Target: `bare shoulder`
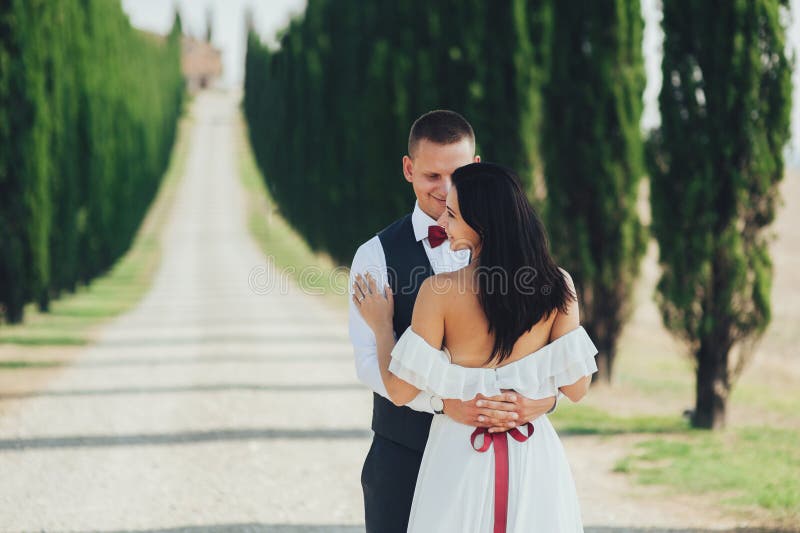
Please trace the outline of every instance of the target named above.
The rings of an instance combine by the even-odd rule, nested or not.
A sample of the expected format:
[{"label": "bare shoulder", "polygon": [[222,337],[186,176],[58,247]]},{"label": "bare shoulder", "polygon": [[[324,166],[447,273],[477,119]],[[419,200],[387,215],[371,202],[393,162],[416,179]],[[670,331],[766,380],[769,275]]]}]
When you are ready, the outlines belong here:
[{"label": "bare shoulder", "polygon": [[416,298],[415,307],[415,313],[417,308],[423,308],[428,312],[435,312],[443,315],[446,309],[450,308],[453,304],[455,299],[460,292],[458,285],[459,280],[455,272],[447,272],[433,275],[425,279],[421,285]]},{"label": "bare shoulder", "polygon": [[556,315],[551,328],[549,341],[551,342],[556,339],[580,326],[579,308],[577,291],[576,291],[572,277],[567,271],[559,267],[563,275],[568,288],[575,297],[567,302],[566,311],[556,310]]},{"label": "bare shoulder", "polygon": [[574,283],[572,278],[570,274],[564,269],[560,267],[558,267],[561,272],[562,273],[565,280],[568,288],[574,293],[572,294],[576,294]]},{"label": "bare shoulder", "polygon": [[451,291],[452,282],[450,273],[439,273],[431,276],[425,279],[421,286],[417,297],[417,301],[422,299],[431,304],[440,305]]},{"label": "bare shoulder", "polygon": [[435,289],[435,276],[431,276],[422,283],[416,298],[412,315],[411,328],[416,333],[432,346],[439,347],[442,345],[444,326],[444,320],[443,313],[445,307],[442,302],[442,296]]}]

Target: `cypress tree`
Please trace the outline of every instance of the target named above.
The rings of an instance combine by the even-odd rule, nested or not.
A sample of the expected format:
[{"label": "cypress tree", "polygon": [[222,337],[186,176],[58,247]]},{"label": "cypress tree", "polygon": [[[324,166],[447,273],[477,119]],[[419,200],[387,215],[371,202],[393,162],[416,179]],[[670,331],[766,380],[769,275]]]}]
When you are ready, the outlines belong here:
[{"label": "cypress tree", "polygon": [[[652,189],[653,230],[660,247],[659,260],[662,270],[656,296],[665,326],[685,341],[696,363],[696,407],[691,421],[695,427],[716,428],[724,425],[727,399],[734,381],[752,352],[753,345],[769,323],[772,270],[766,228],[774,219],[784,167],[782,150],[789,137],[791,97],[791,63],[786,54],[785,23],[789,13],[787,0],[750,0],[731,2],[664,2],[663,26],[665,35],[662,69],[664,81],[659,100],[662,121],[648,144]],[[733,350],[738,348],[738,360],[732,358]]]},{"label": "cypress tree", "polygon": [[51,122],[50,107],[47,95],[48,35],[53,29],[53,7],[43,0],[25,2],[17,0],[3,4],[0,13],[2,29],[3,69],[0,83],[3,99],[0,104],[6,114],[3,129],[0,181],[3,185],[3,226],[0,247],[3,265],[0,269],[3,287],[1,291],[8,320],[19,321],[22,317],[22,307],[26,301],[35,300],[46,306],[46,290],[49,283],[49,242],[52,219],[50,197],[51,160],[48,156]]},{"label": "cypress tree", "polygon": [[598,346],[598,377],[610,382],[618,337],[631,308],[631,296],[646,246],[646,232],[637,214],[636,199],[643,168],[642,138],[639,127],[645,81],[642,54],[643,21],[638,0],[605,0],[594,2],[554,2],[544,93],[542,146],[547,192],[545,213],[554,253],[573,277],[581,302],[581,321]]},{"label": "cypress tree", "polygon": [[22,311],[26,298],[25,242],[23,232],[25,221],[25,209],[22,201],[27,185],[25,178],[20,172],[23,143],[17,132],[26,125],[25,115],[29,114],[30,104],[21,92],[24,88],[20,81],[22,67],[17,59],[21,56],[21,48],[24,44],[20,34],[20,24],[15,13],[20,9],[19,2],[5,2],[0,5],[0,302],[7,320],[16,322],[22,319]]}]

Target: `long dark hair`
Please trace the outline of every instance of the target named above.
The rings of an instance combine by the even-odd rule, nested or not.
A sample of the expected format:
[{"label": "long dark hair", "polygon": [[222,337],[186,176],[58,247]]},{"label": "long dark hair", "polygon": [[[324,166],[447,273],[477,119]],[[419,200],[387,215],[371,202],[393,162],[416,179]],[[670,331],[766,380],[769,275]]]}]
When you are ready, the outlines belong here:
[{"label": "long dark hair", "polygon": [[480,162],[460,167],[452,174],[452,186],[457,190],[459,210],[464,220],[481,238],[482,242],[477,261],[478,298],[489,323],[489,332],[495,335],[493,351],[486,363],[500,363],[509,357],[517,339],[542,319],[557,310],[565,312],[570,301],[577,297],[570,291],[564,276],[550,255],[547,235],[542,221],[527,199],[518,177],[511,171],[499,165]]}]

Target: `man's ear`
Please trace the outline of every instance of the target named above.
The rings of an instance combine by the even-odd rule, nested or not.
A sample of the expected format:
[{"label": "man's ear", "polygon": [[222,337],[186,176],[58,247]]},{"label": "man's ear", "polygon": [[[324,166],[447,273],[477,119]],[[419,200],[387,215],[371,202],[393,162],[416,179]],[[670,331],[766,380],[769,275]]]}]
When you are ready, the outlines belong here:
[{"label": "man's ear", "polygon": [[405,178],[408,182],[412,182],[413,170],[413,160],[407,155],[405,155],[402,160],[402,164],[403,172]]},{"label": "man's ear", "polygon": [[479,163],[481,161],[481,157],[478,155],[476,155],[474,159],[475,164],[476,163]]}]

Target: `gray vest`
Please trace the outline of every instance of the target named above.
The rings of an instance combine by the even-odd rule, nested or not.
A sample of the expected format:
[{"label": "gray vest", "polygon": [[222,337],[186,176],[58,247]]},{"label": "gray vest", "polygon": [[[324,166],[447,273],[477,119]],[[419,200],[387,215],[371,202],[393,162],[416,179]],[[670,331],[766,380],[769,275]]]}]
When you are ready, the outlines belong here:
[{"label": "gray vest", "polygon": [[[388,281],[394,295],[394,330],[398,339],[410,325],[415,301],[422,282],[434,273],[422,243],[415,240],[411,215],[407,215],[393,223],[378,234],[386,258]],[[399,407],[374,392],[372,428],[376,434],[419,452],[424,451],[432,418],[432,414],[415,411],[405,406]]]}]

